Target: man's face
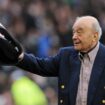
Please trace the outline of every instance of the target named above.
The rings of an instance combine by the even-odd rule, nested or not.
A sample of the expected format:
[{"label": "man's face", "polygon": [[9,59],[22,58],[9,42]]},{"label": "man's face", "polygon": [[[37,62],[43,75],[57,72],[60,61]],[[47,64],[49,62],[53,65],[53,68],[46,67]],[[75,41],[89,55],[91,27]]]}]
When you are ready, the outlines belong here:
[{"label": "man's face", "polygon": [[95,30],[94,32],[91,24],[91,23],[84,21],[78,21],[77,19],[77,23],[76,21],[73,27],[73,35],[72,39],[73,37],[74,48],[79,51],[82,52],[88,52],[93,46],[96,40],[95,35]]}]

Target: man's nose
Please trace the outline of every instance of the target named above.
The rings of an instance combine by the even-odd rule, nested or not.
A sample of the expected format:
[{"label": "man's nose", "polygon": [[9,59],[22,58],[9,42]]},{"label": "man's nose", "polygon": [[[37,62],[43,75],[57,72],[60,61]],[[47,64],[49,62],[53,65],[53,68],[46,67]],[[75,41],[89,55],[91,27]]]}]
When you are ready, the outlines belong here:
[{"label": "man's nose", "polygon": [[75,38],[76,40],[78,36],[75,32],[72,37],[73,41]]}]

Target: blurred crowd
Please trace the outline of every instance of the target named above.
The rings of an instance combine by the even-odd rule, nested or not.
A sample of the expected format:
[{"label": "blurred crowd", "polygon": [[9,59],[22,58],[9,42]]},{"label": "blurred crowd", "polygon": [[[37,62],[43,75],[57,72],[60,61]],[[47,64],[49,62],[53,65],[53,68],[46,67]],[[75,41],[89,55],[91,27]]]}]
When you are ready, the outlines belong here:
[{"label": "blurred crowd", "polygon": [[[35,56],[42,57],[46,57],[55,55],[60,47],[63,47],[73,45],[72,42],[72,26],[76,18],[76,17],[84,15],[91,15],[97,17],[101,25],[103,32],[103,33],[102,37],[100,41],[104,44],[105,44],[105,0],[0,0],[0,23],[2,23],[15,38],[21,43],[23,47],[25,52],[29,53],[33,53]],[[24,71],[16,67],[10,66],[1,66],[0,69],[0,105],[57,105],[57,91],[58,82],[56,77],[41,77],[37,75],[27,72]]]}]

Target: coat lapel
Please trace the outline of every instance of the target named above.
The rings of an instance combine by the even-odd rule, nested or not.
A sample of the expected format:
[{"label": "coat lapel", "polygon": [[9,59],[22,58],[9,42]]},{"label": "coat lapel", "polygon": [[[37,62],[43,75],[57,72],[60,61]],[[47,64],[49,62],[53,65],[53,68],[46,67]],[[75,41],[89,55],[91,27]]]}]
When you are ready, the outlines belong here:
[{"label": "coat lapel", "polygon": [[87,105],[92,105],[92,103],[91,103],[95,94],[97,86],[99,85],[100,76],[101,76],[103,69],[103,68],[105,65],[105,48],[101,45],[100,44],[99,50],[96,57],[93,67],[91,75],[89,84],[88,93]]},{"label": "coat lapel", "polygon": [[70,57],[71,73],[70,78],[70,94],[69,92],[70,96],[70,105],[75,105],[76,97],[78,87],[79,77],[80,69],[81,63],[78,57],[78,53],[74,53],[72,57]]}]

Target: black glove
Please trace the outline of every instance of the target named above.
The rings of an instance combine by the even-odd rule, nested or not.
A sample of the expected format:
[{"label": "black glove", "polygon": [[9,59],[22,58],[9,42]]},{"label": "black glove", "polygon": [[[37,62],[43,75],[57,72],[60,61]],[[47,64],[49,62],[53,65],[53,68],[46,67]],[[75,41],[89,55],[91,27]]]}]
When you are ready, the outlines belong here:
[{"label": "black glove", "polygon": [[4,26],[0,24],[0,65],[8,65],[15,64],[19,62],[20,58],[19,59],[20,56],[23,52],[23,50],[21,46],[18,41],[14,38],[12,38],[14,37],[10,35]]}]

